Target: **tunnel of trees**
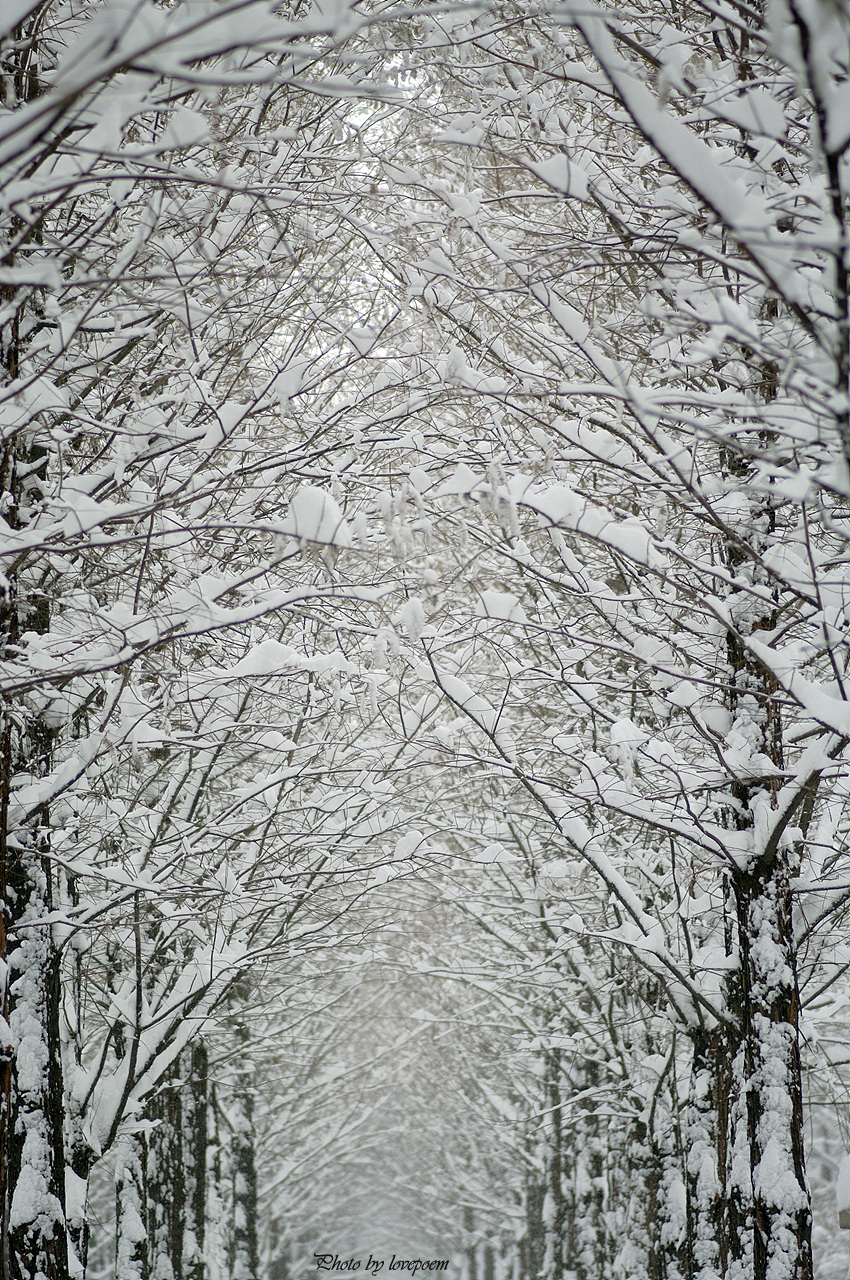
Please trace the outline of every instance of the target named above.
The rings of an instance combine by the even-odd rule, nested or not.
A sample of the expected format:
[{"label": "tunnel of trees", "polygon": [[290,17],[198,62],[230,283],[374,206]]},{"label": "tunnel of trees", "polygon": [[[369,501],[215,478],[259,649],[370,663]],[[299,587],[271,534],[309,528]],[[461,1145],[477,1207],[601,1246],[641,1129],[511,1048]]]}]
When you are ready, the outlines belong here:
[{"label": "tunnel of trees", "polygon": [[836,0],[7,0],[0,7],[0,995],[0,1280],[299,1280],[322,1272],[387,1276],[392,1260],[444,1260],[456,1280],[840,1280],[847,1266],[833,1198],[850,1125],[850,5]]}]

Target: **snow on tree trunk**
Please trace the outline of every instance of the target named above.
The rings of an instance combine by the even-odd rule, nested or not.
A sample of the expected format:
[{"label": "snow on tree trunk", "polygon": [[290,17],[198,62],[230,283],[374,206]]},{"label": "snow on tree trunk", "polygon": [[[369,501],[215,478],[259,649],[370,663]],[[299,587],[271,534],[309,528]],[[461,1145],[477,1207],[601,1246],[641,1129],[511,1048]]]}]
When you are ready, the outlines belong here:
[{"label": "snow on tree trunk", "polygon": [[251,1065],[248,1054],[249,1034],[246,1025],[240,1024],[235,1031],[240,1058],[228,1113],[231,1128],[232,1222],[230,1249],[230,1274],[233,1280],[258,1280],[257,1190],[254,1117],[254,1100]]},{"label": "snow on tree trunk", "polygon": [[728,1161],[729,1103],[731,1092],[731,1062],[728,1045],[722,1027],[707,1031],[699,1027],[692,1035],[693,1051],[684,1131],[687,1171],[687,1252],[688,1274],[702,1280],[726,1274],[729,1256],[730,1218],[734,1211],[729,1199],[728,1178]]},{"label": "snow on tree trunk", "polygon": [[116,1239],[115,1270],[116,1280],[150,1280],[147,1217],[147,1190],[145,1176],[145,1142],[142,1136],[124,1134],[120,1137],[116,1145],[115,1187],[116,1195]]},{"label": "snow on tree trunk", "polygon": [[[734,877],[741,956],[741,1003],[737,1013],[741,1023],[742,1041],[736,1064],[743,1095],[739,1101],[740,1145],[733,1152],[733,1171],[739,1178],[747,1167],[750,1181],[739,1192],[751,1207],[746,1240],[752,1240],[752,1260],[744,1250],[729,1274],[754,1275],[757,1280],[809,1280],[813,1273],[810,1196],[804,1168],[802,1085],[798,1030],[798,1000],[792,920],[791,879],[796,870],[788,857],[780,854],[769,860],[763,857],[751,872]],[[747,1163],[738,1160],[745,1128]]]},{"label": "snow on tree trunk", "polygon": [[208,1086],[208,1113],[205,1209],[206,1225],[204,1235],[204,1276],[208,1275],[210,1280],[229,1280],[230,1268],[230,1224],[232,1220],[232,1180],[230,1176],[230,1147],[225,1136],[228,1126],[223,1111],[220,1088],[211,1080]]},{"label": "snow on tree trunk", "polygon": [[563,1280],[566,1207],[564,1192],[564,1140],[562,1119],[561,1068],[561,1052],[556,1048],[544,1054],[544,1084],[545,1116],[543,1134],[546,1169],[546,1189],[543,1207],[543,1223],[545,1235],[543,1274],[547,1280]]},{"label": "snow on tree trunk", "polygon": [[208,1140],[208,1055],[205,1043],[199,1040],[182,1054],[183,1069],[180,1073],[186,1081],[183,1096],[183,1151],[185,1166],[185,1218],[183,1238],[183,1280],[205,1280],[206,1272],[204,1257],[206,1217]]},{"label": "snow on tree trunk", "polygon": [[[90,1228],[88,1213],[89,1180],[95,1161],[95,1154],[85,1132],[80,1112],[81,1105],[74,1088],[83,1057],[84,999],[84,951],[80,948],[88,945],[78,934],[70,959],[70,977],[65,977],[65,1062],[64,1071],[66,1091],[65,1109],[66,1216],[70,1255],[69,1262],[72,1278],[85,1275],[88,1259]],[[66,903],[72,907],[77,905],[76,880],[67,876],[62,885]]]},{"label": "snow on tree trunk", "polygon": [[579,1097],[573,1122],[571,1183],[572,1187],[572,1236],[573,1251],[567,1262],[570,1269],[575,1271],[578,1280],[597,1280],[608,1271],[611,1262],[606,1249],[603,1136],[598,1114],[600,1103],[598,1098],[599,1078],[598,1064],[589,1058],[581,1064],[576,1081]]},{"label": "snow on tree trunk", "polygon": [[181,1084],[173,1068],[146,1108],[148,1118],[156,1123],[147,1138],[147,1177],[148,1230],[150,1259],[149,1268],[150,1280],[183,1280],[184,1229],[186,1198],[186,1180],[184,1164],[184,1140]]},{"label": "snow on tree trunk", "polygon": [[[0,1100],[0,1189],[3,1217],[3,1280],[61,1280],[69,1274],[64,1202],[63,1088],[59,1022],[60,1003],[58,957],[50,926],[43,923],[53,908],[52,870],[49,860],[49,810],[39,795],[39,783],[50,770],[54,735],[45,707],[3,701],[2,712],[2,772],[0,776],[0,893],[0,958],[3,962],[2,1093]],[[43,497],[39,477],[48,453],[32,433],[6,439],[0,459],[0,502],[7,528],[24,531]],[[35,573],[22,577],[13,571],[0,582],[0,659],[14,658],[23,632],[43,635],[50,625],[49,605]],[[0,285],[0,384],[14,383],[20,372],[23,301],[15,286]],[[16,31],[17,47],[7,71],[12,73],[21,103],[38,94],[38,40],[35,20]],[[20,237],[26,229],[17,222],[12,231]]]},{"label": "snow on tree trunk", "polygon": [[90,1146],[81,1132],[73,1110],[66,1117],[66,1125],[71,1134],[66,1157],[66,1215],[69,1246],[69,1267],[72,1280],[85,1274],[87,1265],[90,1234],[90,1225],[88,1215],[88,1184],[94,1157]]},{"label": "snow on tree trunk", "polygon": [[[668,1115],[663,1126],[656,1121],[657,1128],[650,1124],[636,1123],[631,1133],[630,1149],[632,1156],[629,1162],[632,1184],[643,1182],[644,1221],[642,1225],[647,1244],[646,1272],[650,1280],[679,1280],[694,1273],[688,1268],[686,1198],[681,1166],[680,1132],[674,1116]],[[639,1156],[642,1150],[645,1154],[643,1162]]]},{"label": "snow on tree trunk", "polygon": [[[728,566],[745,588],[736,587],[728,597],[733,626],[727,631],[732,729],[753,767],[744,766],[732,783],[728,824],[746,837],[749,853],[729,871],[735,914],[736,968],[728,984],[731,1044],[716,1035],[707,1041],[717,1049],[714,1071],[721,1077],[714,1090],[727,1088],[725,1073],[732,1062],[729,1130],[716,1138],[727,1149],[730,1168],[723,1198],[730,1220],[717,1234],[729,1240],[729,1259],[720,1259],[723,1274],[755,1276],[755,1280],[810,1280],[813,1273],[810,1195],[805,1173],[801,1070],[798,1023],[799,1005],[791,891],[800,860],[792,847],[778,848],[766,833],[782,780],[784,764],[782,715],[777,679],[752,655],[747,640],[776,626],[778,597],[763,563],[776,522],[776,505],[767,498],[751,499],[740,526],[740,538],[727,542]],[[754,468],[748,460],[725,458],[730,475],[754,490]],[[764,373],[755,393],[769,402],[776,384]]]},{"label": "snow on tree trunk", "polygon": [[61,1280],[69,1275],[64,1206],[63,1097],[59,1033],[59,994],[58,963],[49,928],[42,923],[52,907],[47,860],[32,850],[18,852],[7,881],[8,897],[15,911],[9,934],[9,1018],[14,1054],[8,1110],[8,1172],[9,1184],[7,1276],[12,1280]]},{"label": "snow on tree trunk", "polygon": [[525,1213],[525,1233],[520,1243],[520,1274],[523,1280],[537,1280],[542,1271],[545,1243],[542,1213],[545,1191],[539,1179],[532,1174],[527,1178],[524,1197]]}]

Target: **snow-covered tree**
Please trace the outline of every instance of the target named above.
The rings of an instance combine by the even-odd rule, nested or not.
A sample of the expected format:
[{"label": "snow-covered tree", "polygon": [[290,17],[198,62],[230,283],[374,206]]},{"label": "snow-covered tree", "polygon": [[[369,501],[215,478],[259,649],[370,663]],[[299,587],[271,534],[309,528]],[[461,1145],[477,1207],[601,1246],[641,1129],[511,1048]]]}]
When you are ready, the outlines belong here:
[{"label": "snow-covered tree", "polygon": [[[318,829],[330,813],[314,758],[331,708],[356,701],[360,656],[342,654],[339,637],[350,624],[370,635],[361,606],[376,608],[367,531],[350,527],[339,504],[348,499],[331,468],[347,447],[340,388],[385,320],[351,215],[364,136],[390,90],[377,79],[369,22],[347,8],[293,18],[263,3],[69,6],[42,0],[9,6],[3,15],[2,209],[3,643],[3,1071],[0,1180],[9,1245],[2,1268],[13,1277],[80,1275],[85,1264],[85,1188],[92,1162],[120,1142],[119,1198],[127,1201],[124,1266],[148,1269],[151,1243],[138,1236],[145,1195],[167,1163],[146,1176],[143,1108],[163,1083],[245,967],[267,960],[306,898],[344,873],[315,842],[284,845],[293,780],[302,791],[302,815]],[[318,620],[332,606],[332,642]]]},{"label": "snow-covered tree", "polygon": [[[843,1017],[845,955],[833,933],[846,905],[846,554],[850,459],[847,173],[850,16],[831,0],[772,0],[770,5],[437,5],[174,3],[17,1],[2,20],[2,496],[4,1034],[0,1132],[6,1278],[59,1280],[85,1272],[87,1179],[107,1153],[115,1178],[119,1280],[257,1273],[256,1192],[279,1214],[308,1209],[307,1178],[343,1168],[352,1185],[379,1165],[388,1202],[420,1184],[432,1226],[404,1206],[417,1240],[440,1226],[463,1252],[469,1280],[494,1272],[500,1215],[515,1224],[522,1276],[808,1279],[813,1264],[803,1119],[803,1060],[830,1066],[829,1089],[845,1087],[824,1021]],[[403,1136],[448,1061],[453,1084],[434,1126],[445,1190],[422,1182],[423,1150]],[[340,1228],[353,1249],[371,1192],[340,1205]],[[290,1160],[281,1191],[253,1183],[266,1152]],[[255,1086],[287,1075],[277,1127]],[[313,1240],[311,1220],[281,1228],[292,1257]],[[384,949],[362,976],[351,956],[373,932]],[[379,1097],[385,1110],[368,1162],[358,1147]],[[382,1047],[365,1057],[345,1042],[356,1025]],[[438,1019],[465,1029],[447,1055]],[[216,1037],[240,1046],[236,1066],[216,1052]],[[337,1128],[341,1077],[354,1083]],[[292,1029],[281,1060],[276,1018]]]},{"label": "snow-covered tree", "polygon": [[[445,384],[439,419],[423,409],[409,480],[443,530],[453,523],[458,568],[427,615],[422,641],[435,684],[475,728],[477,757],[522,785],[552,823],[554,854],[586,865],[618,915],[605,940],[628,951],[665,993],[667,1016],[691,1078],[680,1110],[681,1144],[662,1143],[656,1242],[643,1256],[690,1275],[809,1276],[811,1215],[805,1170],[800,1049],[800,981],[834,971],[823,939],[846,898],[832,832],[843,820],[847,455],[846,122],[847,12],[831,5],[753,10],[611,8],[561,3],[531,15],[507,11],[497,36],[487,12],[432,25],[419,56],[421,123],[384,167],[403,204],[395,260],[420,323],[410,375]],[[422,162],[442,142],[441,164]],[[451,439],[451,456],[430,442]]]}]

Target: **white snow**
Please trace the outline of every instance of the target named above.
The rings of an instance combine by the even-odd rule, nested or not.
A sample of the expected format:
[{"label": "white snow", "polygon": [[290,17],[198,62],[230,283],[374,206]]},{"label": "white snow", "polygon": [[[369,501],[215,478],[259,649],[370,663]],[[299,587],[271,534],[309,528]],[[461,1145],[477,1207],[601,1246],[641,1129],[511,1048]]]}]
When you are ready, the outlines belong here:
[{"label": "white snow", "polygon": [[487,589],[480,592],[476,612],[481,616],[522,624],[528,623],[528,619],[522,604],[511,592],[503,592]]},{"label": "white snow", "polygon": [[850,1214],[850,1154],[845,1154],[840,1161],[838,1171],[835,1190],[836,1194],[836,1205],[838,1212]]},{"label": "white snow", "polygon": [[298,489],[290,502],[287,516],[278,525],[279,532],[293,535],[307,542],[331,545],[344,548],[352,546],[351,530],[336,501],[329,493],[314,486],[304,486]]},{"label": "white snow", "polygon": [[526,161],[527,167],[545,183],[563,195],[585,201],[588,197],[588,178],[583,169],[565,155],[561,154],[544,161]]}]

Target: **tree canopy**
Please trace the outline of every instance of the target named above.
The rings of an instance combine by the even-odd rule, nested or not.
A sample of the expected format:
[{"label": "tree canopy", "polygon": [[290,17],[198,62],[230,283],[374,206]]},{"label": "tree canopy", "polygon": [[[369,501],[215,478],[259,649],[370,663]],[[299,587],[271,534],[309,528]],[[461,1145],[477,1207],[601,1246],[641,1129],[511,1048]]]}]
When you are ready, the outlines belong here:
[{"label": "tree canopy", "polygon": [[324,1269],[380,1271],[377,1262],[439,1260],[465,1280],[835,1280],[843,1263],[831,1192],[850,1133],[848,1105],[848,628],[850,624],[850,12],[846,0],[602,0],[413,0],[8,0],[0,19],[1,836],[0,1185],[3,1280],[287,1280]]}]

